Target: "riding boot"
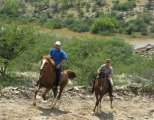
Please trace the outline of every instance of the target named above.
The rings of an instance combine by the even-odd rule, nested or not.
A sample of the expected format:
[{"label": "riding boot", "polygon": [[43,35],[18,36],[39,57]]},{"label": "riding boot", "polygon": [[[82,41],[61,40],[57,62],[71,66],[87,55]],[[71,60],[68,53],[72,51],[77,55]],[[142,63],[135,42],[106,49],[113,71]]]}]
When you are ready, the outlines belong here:
[{"label": "riding boot", "polygon": [[95,82],[97,78],[97,77],[93,79],[92,88],[90,92],[93,93],[94,91]]},{"label": "riding boot", "polygon": [[57,90],[59,84],[61,72],[61,68],[56,68],[56,80],[54,86],[55,84],[54,91],[58,91]]}]

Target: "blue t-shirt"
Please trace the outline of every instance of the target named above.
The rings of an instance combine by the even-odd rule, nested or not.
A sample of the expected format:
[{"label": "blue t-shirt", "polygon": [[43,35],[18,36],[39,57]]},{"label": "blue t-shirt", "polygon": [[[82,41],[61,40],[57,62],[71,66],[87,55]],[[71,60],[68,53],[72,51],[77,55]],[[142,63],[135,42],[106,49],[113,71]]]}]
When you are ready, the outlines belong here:
[{"label": "blue t-shirt", "polygon": [[66,54],[62,49],[58,50],[57,50],[54,48],[52,48],[49,53],[50,55],[51,57],[52,55],[52,58],[56,64],[57,66],[60,62],[61,63],[62,60],[66,60],[67,59],[67,55]]}]

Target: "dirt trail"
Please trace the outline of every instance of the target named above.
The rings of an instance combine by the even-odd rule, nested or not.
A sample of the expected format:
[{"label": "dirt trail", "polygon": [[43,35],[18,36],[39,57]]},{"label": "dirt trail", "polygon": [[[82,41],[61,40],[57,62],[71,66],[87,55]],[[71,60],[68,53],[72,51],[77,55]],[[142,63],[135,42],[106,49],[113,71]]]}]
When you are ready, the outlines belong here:
[{"label": "dirt trail", "polygon": [[35,107],[31,106],[32,100],[32,98],[33,88],[29,89],[29,88],[22,90],[21,90],[17,88],[8,88],[10,89],[5,89],[0,91],[0,120],[131,120],[154,120],[154,96],[143,96],[139,95],[137,96],[133,94],[119,95],[115,92],[114,93],[113,109],[110,108],[110,102],[108,96],[105,96],[102,101],[102,107],[101,112],[95,115],[96,116],[92,115],[92,111],[95,103],[95,96],[85,91],[81,92],[72,92],[74,91],[64,93],[61,100],[61,103],[57,103],[57,107],[50,109],[49,104],[51,100],[52,93],[50,92],[48,95],[49,98],[46,103],[41,101],[41,95],[40,93],[37,97],[37,106]]}]

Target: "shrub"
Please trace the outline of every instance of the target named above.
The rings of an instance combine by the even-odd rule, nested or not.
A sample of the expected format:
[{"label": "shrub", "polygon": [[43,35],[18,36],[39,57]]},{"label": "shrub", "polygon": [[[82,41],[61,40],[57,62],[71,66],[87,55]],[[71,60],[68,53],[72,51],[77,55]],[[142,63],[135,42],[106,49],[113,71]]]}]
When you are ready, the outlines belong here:
[{"label": "shrub", "polygon": [[47,28],[55,29],[59,29],[62,28],[62,22],[59,20],[54,20],[44,23]]},{"label": "shrub", "polygon": [[149,14],[151,13],[142,12],[144,13],[140,13],[137,18],[137,19],[141,19],[145,22],[143,23],[149,23],[152,18],[151,16],[153,16]]},{"label": "shrub", "polygon": [[92,24],[92,20],[88,19],[89,20],[82,20],[84,21],[78,20],[73,20],[72,24],[71,24],[67,27],[71,30],[78,32],[84,32],[89,31],[90,25]]},{"label": "shrub", "polygon": [[143,28],[147,29],[147,25],[144,21],[143,19],[134,19],[136,20],[132,20],[126,23],[125,24],[125,30],[127,34],[132,34],[132,32],[142,32],[143,30],[142,31]]},{"label": "shrub", "polygon": [[154,23],[152,26],[151,24],[150,31],[152,34],[154,31]]},{"label": "shrub", "polygon": [[22,1],[14,0],[6,0],[6,1],[3,6],[2,11],[3,14],[7,14],[9,16],[14,17],[15,16],[16,17],[22,15],[25,11],[25,5]]},{"label": "shrub", "polygon": [[128,2],[119,3],[119,2],[114,4],[112,8],[112,9],[117,10],[121,10],[125,11],[132,10],[135,6],[136,8],[136,2],[134,1],[126,1]]},{"label": "shrub", "polygon": [[0,46],[0,62],[1,60],[0,64],[1,68],[0,70],[0,74],[4,76],[6,73],[6,69],[12,60],[19,56],[20,55],[27,49],[32,46],[35,42],[35,35],[33,31],[31,29],[27,28],[18,28],[15,26],[0,26],[0,41],[1,39]]},{"label": "shrub", "polygon": [[149,2],[145,5],[145,9],[146,8],[149,10],[153,10],[154,9],[154,5],[153,1]]},{"label": "shrub", "polygon": [[115,29],[117,22],[115,18],[113,17],[104,16],[102,17],[93,23],[91,27],[91,32],[95,34],[99,32],[107,31],[111,31],[111,32]]}]

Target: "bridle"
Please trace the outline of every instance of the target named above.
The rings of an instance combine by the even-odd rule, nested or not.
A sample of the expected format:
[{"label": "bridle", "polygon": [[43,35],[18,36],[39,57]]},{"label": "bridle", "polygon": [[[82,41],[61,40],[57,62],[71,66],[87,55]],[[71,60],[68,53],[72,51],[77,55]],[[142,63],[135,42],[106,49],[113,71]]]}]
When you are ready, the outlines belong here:
[{"label": "bridle", "polygon": [[109,74],[107,74],[104,72],[102,72],[100,76],[100,78],[103,78],[103,80],[108,80]]}]

